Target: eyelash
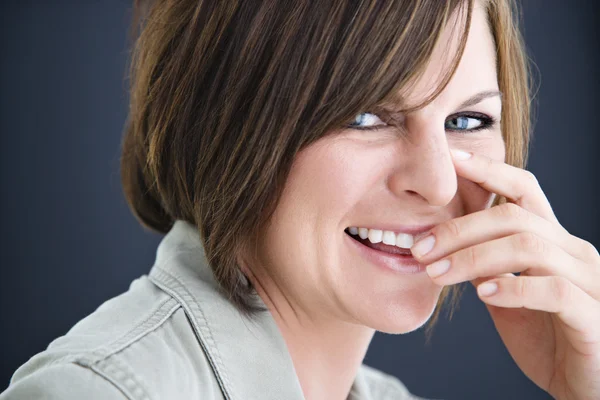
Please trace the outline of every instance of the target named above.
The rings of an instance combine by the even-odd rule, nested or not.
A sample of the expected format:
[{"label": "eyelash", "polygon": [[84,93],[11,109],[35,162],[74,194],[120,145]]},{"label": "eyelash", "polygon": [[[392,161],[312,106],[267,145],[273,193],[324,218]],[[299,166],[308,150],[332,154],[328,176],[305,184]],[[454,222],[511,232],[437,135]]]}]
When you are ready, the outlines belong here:
[{"label": "eyelash", "polygon": [[[447,129],[445,130],[455,132],[461,134],[465,134],[482,130],[490,128],[496,126],[496,119],[488,115],[480,113],[474,112],[462,112],[451,115],[447,118],[445,122],[460,117],[472,118],[477,119],[481,121],[481,125],[477,127],[468,130],[460,129]],[[368,127],[352,126],[348,126],[348,128],[357,130],[366,131],[377,131],[381,129],[389,128],[389,125],[376,125]],[[377,114],[369,112],[364,112],[370,114],[377,115]]]}]

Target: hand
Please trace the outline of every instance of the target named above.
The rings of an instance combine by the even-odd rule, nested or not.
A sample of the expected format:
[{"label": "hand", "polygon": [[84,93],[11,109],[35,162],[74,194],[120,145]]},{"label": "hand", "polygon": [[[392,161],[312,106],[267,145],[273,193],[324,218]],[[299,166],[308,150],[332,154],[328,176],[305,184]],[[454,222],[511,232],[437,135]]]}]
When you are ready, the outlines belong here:
[{"label": "hand", "polygon": [[[414,254],[419,261],[427,265],[427,272],[437,285],[450,285],[469,280],[476,286],[479,297],[484,302],[504,343],[516,363],[533,382],[557,399],[600,399],[600,254],[591,244],[570,234],[559,224],[546,197],[532,173],[476,154],[461,161],[455,154],[454,163],[458,174],[507,199],[507,203],[444,222],[431,231],[435,240],[434,248],[424,255]],[[416,243],[412,253],[418,253]]]}]

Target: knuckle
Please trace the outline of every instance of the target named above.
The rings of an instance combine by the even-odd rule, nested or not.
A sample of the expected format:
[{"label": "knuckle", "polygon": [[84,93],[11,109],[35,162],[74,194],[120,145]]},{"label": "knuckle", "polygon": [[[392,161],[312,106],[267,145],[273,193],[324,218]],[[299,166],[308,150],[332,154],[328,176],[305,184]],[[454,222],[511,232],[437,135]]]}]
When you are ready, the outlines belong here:
[{"label": "knuckle", "polygon": [[517,296],[522,299],[526,297],[527,295],[531,293],[531,282],[526,278],[517,278],[515,291]]},{"label": "knuckle", "polygon": [[448,221],[444,224],[444,228],[451,237],[459,237],[462,230],[458,222],[454,219]]},{"label": "knuckle", "polygon": [[561,304],[568,303],[571,297],[572,293],[573,286],[569,280],[561,276],[553,276],[551,280],[551,293],[554,298]]},{"label": "knuckle", "polygon": [[497,211],[501,217],[509,219],[525,219],[528,213],[521,207],[513,203],[506,203],[496,207]]},{"label": "knuckle", "polygon": [[470,270],[478,265],[480,259],[482,258],[477,249],[477,246],[473,246],[466,249],[465,248],[465,252],[463,256],[464,258],[464,262],[467,266],[467,270]]},{"label": "knuckle", "polygon": [[531,171],[525,170],[524,171],[524,176],[526,181],[535,186],[539,186],[539,182],[536,176]]},{"label": "knuckle", "polygon": [[514,235],[517,248],[533,253],[543,255],[546,251],[546,246],[544,241],[538,236],[531,232],[524,232]]},{"label": "knuckle", "polygon": [[589,242],[584,240],[582,240],[582,246],[583,248],[582,253],[588,258],[592,259],[600,257],[600,255],[596,247]]}]

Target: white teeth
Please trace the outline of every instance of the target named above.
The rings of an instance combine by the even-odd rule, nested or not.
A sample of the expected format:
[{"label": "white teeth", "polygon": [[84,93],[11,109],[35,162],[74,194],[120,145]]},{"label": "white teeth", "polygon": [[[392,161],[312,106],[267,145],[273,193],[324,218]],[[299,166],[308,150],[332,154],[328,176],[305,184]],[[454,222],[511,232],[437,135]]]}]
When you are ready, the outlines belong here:
[{"label": "white teeth", "polygon": [[396,236],[396,240],[395,244],[397,247],[404,248],[406,249],[411,248],[414,243],[414,239],[413,235],[404,233],[400,233]]},{"label": "white teeth", "polygon": [[369,229],[368,234],[368,238],[371,243],[378,243],[382,241],[383,231],[374,229]]},{"label": "white teeth", "polygon": [[414,236],[407,233],[400,233],[396,234],[391,231],[384,231],[375,229],[371,229],[355,227],[349,227],[349,233],[354,236],[358,235],[362,239],[369,239],[370,242],[375,243],[383,242],[385,244],[400,247],[398,248],[409,249],[414,245]]},{"label": "white teeth", "polygon": [[394,246],[396,243],[396,236],[393,232],[389,231],[384,231],[383,234],[383,243],[385,244]]}]

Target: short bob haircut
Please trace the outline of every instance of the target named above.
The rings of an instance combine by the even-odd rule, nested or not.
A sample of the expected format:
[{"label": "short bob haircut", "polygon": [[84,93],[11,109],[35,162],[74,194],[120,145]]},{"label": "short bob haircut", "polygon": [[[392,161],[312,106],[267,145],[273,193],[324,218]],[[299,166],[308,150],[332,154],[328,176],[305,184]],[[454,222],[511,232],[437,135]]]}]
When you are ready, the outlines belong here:
[{"label": "short bob haircut", "polygon": [[[475,0],[406,0],[322,1],[162,0],[151,3],[139,1],[134,5],[133,42],[130,69],[130,109],[122,145],[121,176],[126,200],[138,220],[147,228],[166,234],[178,218],[197,226],[207,259],[225,295],[246,317],[261,310],[254,302],[256,291],[241,272],[237,257],[267,224],[277,204],[295,155],[306,146],[344,126],[357,114],[387,101],[403,106],[401,95],[423,72],[446,23],[453,13],[459,13],[460,49],[436,91],[415,108],[405,107],[406,112],[422,107],[440,93],[453,75],[464,48]],[[530,85],[527,60],[518,26],[518,10],[514,0],[478,0],[484,5],[496,47],[498,80],[502,98],[502,133],[506,148],[506,163],[522,168],[526,164],[530,127]],[[433,327],[445,298],[451,298],[453,311],[460,290],[444,288],[428,327]],[[493,206],[507,201],[498,196]]]}]

